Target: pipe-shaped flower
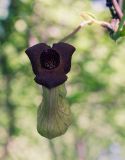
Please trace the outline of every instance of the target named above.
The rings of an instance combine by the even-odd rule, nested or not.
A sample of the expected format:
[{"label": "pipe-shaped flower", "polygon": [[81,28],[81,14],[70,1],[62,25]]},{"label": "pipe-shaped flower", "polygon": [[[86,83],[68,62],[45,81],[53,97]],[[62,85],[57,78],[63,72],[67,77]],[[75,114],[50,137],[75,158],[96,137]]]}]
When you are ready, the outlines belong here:
[{"label": "pipe-shaped flower", "polygon": [[33,46],[29,48],[25,51],[29,58],[30,59],[33,71],[36,76],[35,79],[36,83],[40,84],[50,89],[51,88],[55,87],[63,83],[67,80],[67,78],[66,74],[70,71],[71,65],[71,59],[72,55],[75,50],[75,49],[72,45],[65,43],[61,42],[59,43],[53,44],[52,48],[46,44],[44,43],[40,43]]}]

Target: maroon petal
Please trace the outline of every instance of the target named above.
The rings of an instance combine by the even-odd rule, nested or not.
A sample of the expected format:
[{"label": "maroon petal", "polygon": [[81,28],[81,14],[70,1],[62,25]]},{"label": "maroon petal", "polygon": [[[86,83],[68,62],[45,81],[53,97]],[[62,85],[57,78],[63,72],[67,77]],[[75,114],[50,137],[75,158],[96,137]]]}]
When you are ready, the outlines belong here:
[{"label": "maroon petal", "polygon": [[70,71],[71,65],[71,59],[72,55],[75,50],[75,46],[74,48],[72,45],[62,42],[54,44],[53,45],[52,49],[56,50],[56,53],[57,51],[60,56],[60,59],[64,69],[65,73],[68,73]]},{"label": "maroon petal", "polygon": [[41,71],[40,56],[43,51],[48,51],[46,50],[50,49],[50,47],[44,43],[41,43],[37,44],[29,48],[25,51],[29,58],[31,62],[32,66],[32,67],[34,74],[39,74]]},{"label": "maroon petal", "polygon": [[40,43],[29,48],[25,51],[29,58],[31,62],[33,71],[35,74],[36,75],[35,80],[37,83],[45,86],[48,88],[52,88],[57,86],[65,82],[67,79],[66,72],[67,74],[70,70],[71,66],[71,59],[72,55],[75,50],[75,49],[73,46],[66,43],[61,42],[61,43],[54,44],[52,48],[47,45],[44,43]]},{"label": "maroon petal", "polygon": [[64,71],[62,71],[59,69],[48,70],[42,69],[41,73],[38,75],[36,75],[35,79],[36,83],[37,83],[46,87],[50,89],[59,85],[63,83],[67,80],[67,76],[65,75]]}]

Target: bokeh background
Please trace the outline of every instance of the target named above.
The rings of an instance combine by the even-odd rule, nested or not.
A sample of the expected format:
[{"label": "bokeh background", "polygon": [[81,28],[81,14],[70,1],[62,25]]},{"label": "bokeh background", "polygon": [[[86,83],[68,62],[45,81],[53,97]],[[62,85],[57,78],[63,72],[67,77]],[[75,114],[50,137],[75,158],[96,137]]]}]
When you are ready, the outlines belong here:
[{"label": "bokeh background", "polygon": [[46,42],[50,45],[53,43],[57,42],[69,33],[84,20],[80,17],[81,12],[85,11],[93,13],[98,19],[109,21],[111,17],[108,8],[105,7],[105,0],[92,1],[90,0],[9,0],[0,0],[0,160],[86,160],[125,160],[125,68],[125,41],[123,39],[116,43],[110,38],[108,33],[104,29],[97,25],[88,26],[67,41],[77,48],[72,60],[72,70],[68,75],[69,79],[66,83],[67,89],[67,98],[70,104],[73,116],[73,123],[65,134],[52,140],[51,141],[39,135],[36,129],[36,119],[37,109],[42,99],[42,93],[41,86],[39,86],[33,81],[34,77],[29,60],[25,53],[26,48],[40,42]]}]

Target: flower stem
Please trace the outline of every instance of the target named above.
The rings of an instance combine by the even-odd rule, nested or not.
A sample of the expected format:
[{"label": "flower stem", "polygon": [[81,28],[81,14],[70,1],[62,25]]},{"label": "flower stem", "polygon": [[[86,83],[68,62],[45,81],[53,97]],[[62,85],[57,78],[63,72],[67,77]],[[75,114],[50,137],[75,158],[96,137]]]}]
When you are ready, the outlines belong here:
[{"label": "flower stem", "polygon": [[58,42],[65,42],[66,41],[73,36],[82,28],[87,25],[92,23],[92,20],[87,20],[89,21],[83,22],[77,27],[69,34],[65,37]]}]

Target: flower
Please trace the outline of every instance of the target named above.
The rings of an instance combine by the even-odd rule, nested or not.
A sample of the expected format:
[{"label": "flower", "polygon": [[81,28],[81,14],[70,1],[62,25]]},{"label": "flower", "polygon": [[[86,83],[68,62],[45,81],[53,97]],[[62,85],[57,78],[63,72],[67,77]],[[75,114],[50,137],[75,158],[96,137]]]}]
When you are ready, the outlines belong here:
[{"label": "flower", "polygon": [[29,58],[30,59],[33,71],[36,76],[34,80],[39,84],[44,86],[50,89],[59,85],[63,83],[67,80],[67,78],[66,74],[70,71],[71,65],[71,59],[72,55],[75,50],[75,49],[72,45],[62,42],[58,42],[60,43],[56,43],[51,47],[44,43],[40,43],[33,46],[29,48],[25,51]]}]

